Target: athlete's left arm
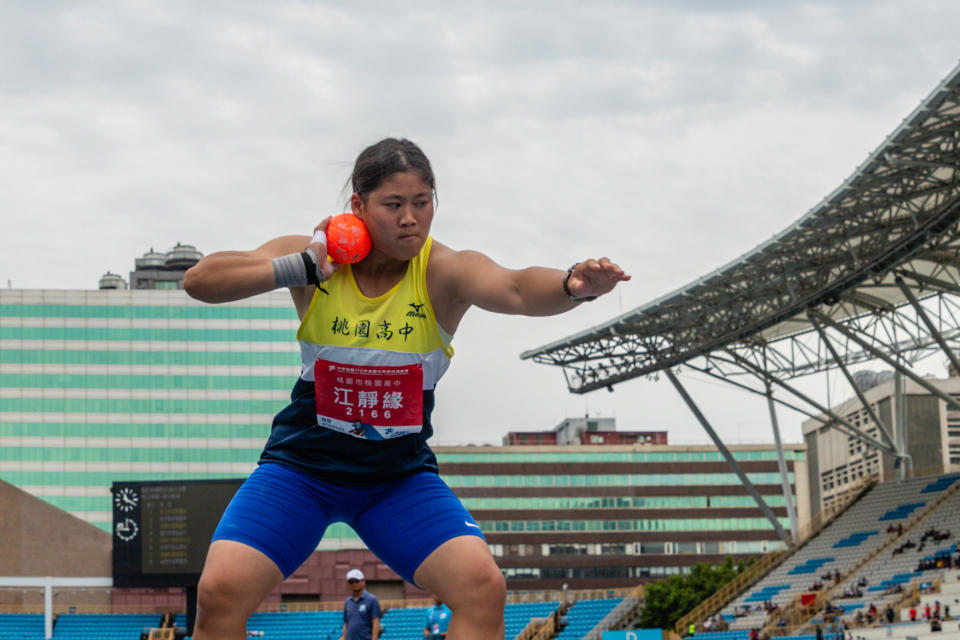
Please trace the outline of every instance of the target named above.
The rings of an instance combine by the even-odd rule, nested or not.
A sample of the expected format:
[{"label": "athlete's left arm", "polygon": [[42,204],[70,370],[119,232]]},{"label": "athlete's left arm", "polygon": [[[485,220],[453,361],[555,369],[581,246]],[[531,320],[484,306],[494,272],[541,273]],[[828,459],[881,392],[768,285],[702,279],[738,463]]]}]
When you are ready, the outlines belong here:
[{"label": "athlete's left arm", "polygon": [[[461,314],[471,305],[499,313],[538,316],[559,314],[574,308],[578,303],[570,298],[563,288],[566,271],[543,267],[532,267],[516,270],[504,268],[482,253],[471,251],[455,251],[441,245],[439,252],[434,251],[430,258],[436,269],[436,280],[445,297],[449,296],[454,306],[462,308]],[[605,258],[587,260],[577,263],[566,283],[570,294],[580,299],[609,293],[618,283],[631,279],[618,265]],[[434,300],[435,306],[443,306],[443,300]]]}]

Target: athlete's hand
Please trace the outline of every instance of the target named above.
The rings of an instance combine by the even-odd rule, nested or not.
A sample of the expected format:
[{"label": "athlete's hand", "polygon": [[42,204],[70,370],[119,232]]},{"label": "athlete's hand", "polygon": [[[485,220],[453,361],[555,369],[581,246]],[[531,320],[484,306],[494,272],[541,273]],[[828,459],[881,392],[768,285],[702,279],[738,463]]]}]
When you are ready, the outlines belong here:
[{"label": "athlete's hand", "polygon": [[576,297],[583,298],[602,295],[608,293],[620,282],[630,280],[631,276],[625,273],[617,264],[613,263],[607,258],[603,257],[598,260],[591,259],[578,263],[571,273],[567,283],[571,293]]},{"label": "athlete's hand", "polygon": [[315,227],[313,237],[307,247],[315,252],[318,257],[317,268],[317,275],[318,279],[321,283],[330,278],[340,265],[327,259],[326,229],[332,217],[332,215],[324,219]]}]

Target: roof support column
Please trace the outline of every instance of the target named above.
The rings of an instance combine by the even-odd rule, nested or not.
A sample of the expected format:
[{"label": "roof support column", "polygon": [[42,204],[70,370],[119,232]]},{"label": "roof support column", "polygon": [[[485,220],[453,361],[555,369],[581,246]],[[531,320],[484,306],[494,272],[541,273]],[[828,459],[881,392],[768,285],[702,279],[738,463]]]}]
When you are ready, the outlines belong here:
[{"label": "roof support column", "polygon": [[831,354],[834,360],[850,384],[861,403],[863,407],[867,412],[870,418],[877,427],[888,444],[902,454],[902,449],[896,444],[890,432],[880,420],[847,368],[842,359],[831,342],[822,326],[815,316],[809,314],[809,319],[819,334],[822,341]]},{"label": "roof support column", "polygon": [[44,590],[44,627],[45,639],[50,640],[53,636],[53,581],[50,577],[46,578],[43,586]]},{"label": "roof support column", "polygon": [[960,402],[923,378],[906,368],[896,360],[867,342],[846,327],[837,323],[820,312],[812,311],[822,321],[845,335],[864,349],[893,367],[895,371],[901,373],[929,391],[955,409],[960,410]]},{"label": "roof support column", "polygon": [[902,277],[898,275],[895,281],[926,326],[931,335],[943,351],[959,376],[960,374],[960,360],[951,348],[950,349],[942,335],[937,329],[927,313],[919,303],[916,297],[908,285],[907,286]]},{"label": "roof support column", "polygon": [[797,541],[798,529],[797,516],[793,500],[793,493],[789,479],[777,417],[770,382],[765,380],[766,394],[778,459],[778,466],[784,493],[785,503],[790,525],[792,540]]},{"label": "roof support column", "polygon": [[848,434],[878,449],[894,456],[898,455],[895,448],[868,435],[860,430],[843,417],[822,405],[791,386],[731,351],[726,352],[744,369],[751,372],[765,380],[781,387],[833,419],[836,423],[844,425],[852,433]]},{"label": "roof support column", "polygon": [[[898,445],[901,450],[906,450],[906,432],[907,428],[906,419],[906,394],[904,393],[903,376],[898,372],[894,375],[895,389],[895,410],[894,414],[896,422],[896,431],[898,439]],[[903,482],[907,477],[907,469],[905,464],[897,464],[898,481]]]},{"label": "roof support column", "polygon": [[776,533],[781,540],[788,541],[789,535],[784,529],[771,509],[766,503],[757,489],[751,482],[726,446],[716,433],[675,375],[670,367],[664,367],[663,371],[701,424],[746,489],[757,503],[764,516],[771,522]]}]

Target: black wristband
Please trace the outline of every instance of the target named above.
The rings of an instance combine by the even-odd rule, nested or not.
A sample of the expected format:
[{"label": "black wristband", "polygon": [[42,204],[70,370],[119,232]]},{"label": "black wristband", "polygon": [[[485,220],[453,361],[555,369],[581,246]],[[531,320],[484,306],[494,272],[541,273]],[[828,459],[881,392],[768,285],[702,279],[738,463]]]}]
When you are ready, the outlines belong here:
[{"label": "black wristband", "polygon": [[567,295],[570,300],[577,302],[585,302],[595,300],[597,296],[578,297],[574,295],[569,288],[568,281],[572,273],[579,263],[575,263],[568,268],[562,283],[564,293]]},{"label": "black wristband", "polygon": [[318,287],[320,283],[317,275],[317,267],[313,257],[310,253],[305,251],[300,253],[301,258],[303,261],[306,271],[307,283]]}]

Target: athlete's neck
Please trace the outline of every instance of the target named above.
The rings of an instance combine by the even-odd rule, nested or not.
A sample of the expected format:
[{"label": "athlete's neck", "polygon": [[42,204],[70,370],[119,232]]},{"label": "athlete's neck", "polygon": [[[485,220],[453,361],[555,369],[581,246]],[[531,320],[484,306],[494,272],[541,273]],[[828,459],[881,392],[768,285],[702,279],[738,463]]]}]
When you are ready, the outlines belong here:
[{"label": "athlete's neck", "polygon": [[377,297],[387,292],[403,278],[409,265],[409,261],[400,261],[384,256],[376,256],[372,254],[363,260],[351,266],[352,273],[359,289],[367,297]]}]

